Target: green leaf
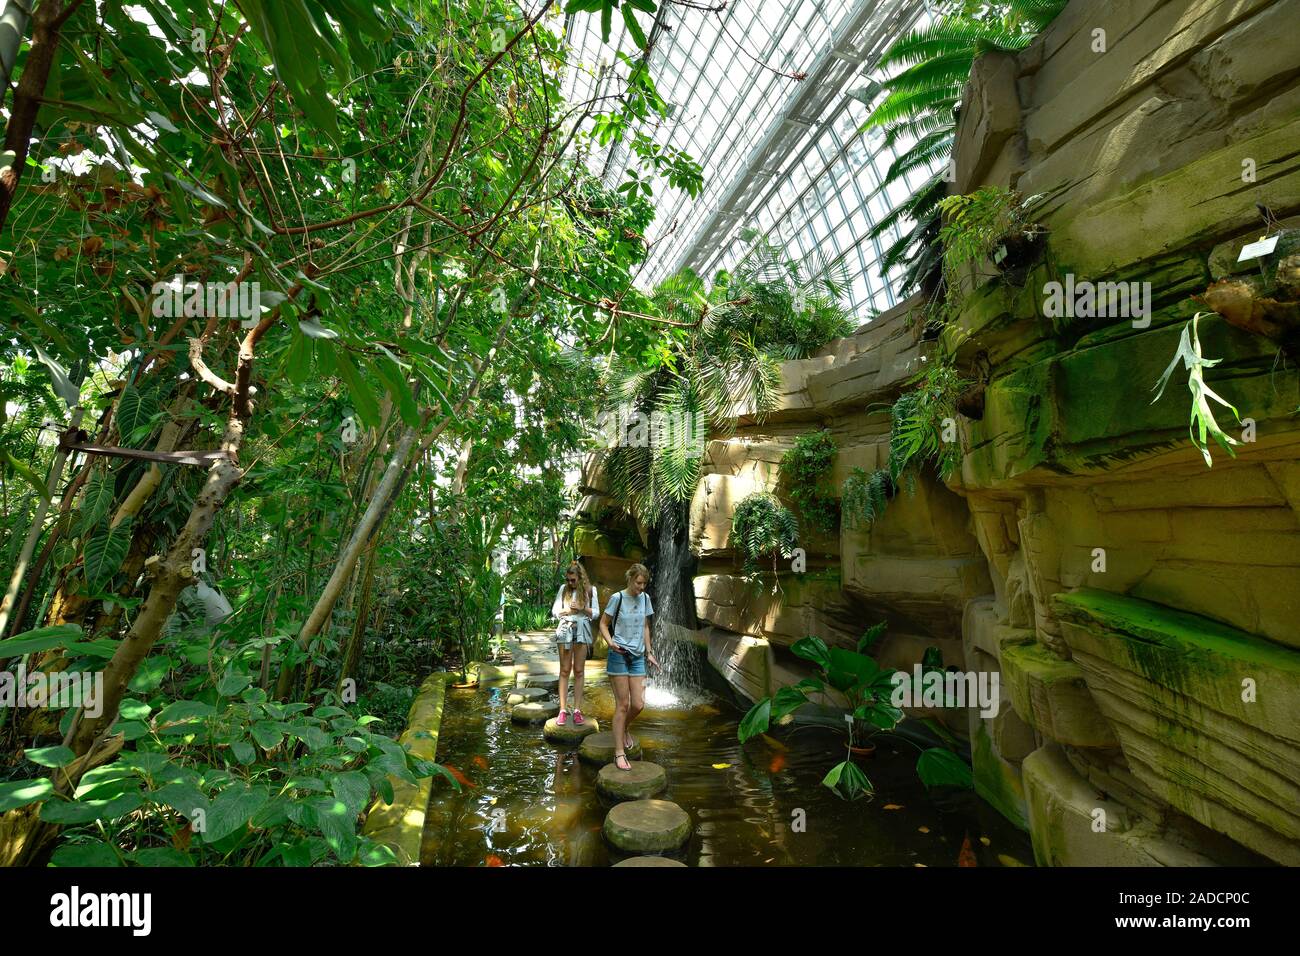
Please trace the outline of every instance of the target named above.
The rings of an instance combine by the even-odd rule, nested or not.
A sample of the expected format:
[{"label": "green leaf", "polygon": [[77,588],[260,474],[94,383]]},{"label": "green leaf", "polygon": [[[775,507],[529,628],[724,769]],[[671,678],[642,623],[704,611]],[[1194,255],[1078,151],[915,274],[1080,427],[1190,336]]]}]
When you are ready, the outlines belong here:
[{"label": "green leaf", "polygon": [[305,335],[315,339],[335,339],[339,337],[338,332],[323,326],[313,320],[307,319],[303,319],[298,322],[299,328]]},{"label": "green leaf", "polygon": [[607,43],[609,42],[612,26],[612,17],[614,6],[614,0],[606,0],[606,4],[601,10],[601,28],[602,42]]},{"label": "green leaf", "polygon": [[772,699],[772,705],[770,719],[778,721],[808,702],[807,696],[798,688],[793,686],[780,688]]},{"label": "green leaf", "polygon": [[106,474],[98,473],[86,483],[81,503],[81,527],[87,532],[101,521],[99,520],[107,515],[114,500],[114,482]]},{"label": "green leaf", "polygon": [[85,843],[59,846],[51,855],[49,866],[73,868],[91,867],[102,868],[123,866],[121,860],[111,847],[104,843]]},{"label": "green leaf", "polygon": [[210,705],[199,701],[189,700],[180,700],[174,702],[163,709],[154,719],[155,725],[160,727],[170,724],[183,723],[212,716],[216,710]]},{"label": "green leaf", "polygon": [[621,14],[626,27],[638,49],[644,49],[647,45],[647,39],[643,30],[637,21],[634,13],[630,6],[625,6],[621,8]]},{"label": "green leaf", "polygon": [[860,654],[865,654],[885,632],[887,628],[887,622],[883,621],[869,627],[857,643],[857,652]]},{"label": "green leaf", "polygon": [[354,815],[359,814],[369,800],[371,791],[370,783],[363,773],[355,771],[351,771],[330,776],[330,783],[333,794],[345,802],[349,809]]},{"label": "green leaf", "polygon": [[250,731],[255,742],[265,750],[270,751],[279,745],[282,738],[281,732],[270,722],[258,721],[251,726]]},{"label": "green leaf", "polygon": [[42,777],[34,779],[17,780],[0,783],[0,813],[46,799],[54,793],[53,782],[48,778]]},{"label": "green leaf", "polygon": [[269,794],[262,790],[253,790],[243,791],[232,788],[223,791],[213,800],[209,811],[206,815],[205,827],[202,833],[202,842],[212,844],[247,826],[251,818],[269,800]]},{"label": "green leaf", "polygon": [[350,354],[340,348],[335,354],[337,372],[346,385],[355,405],[358,415],[365,424],[376,429],[380,423],[380,414],[379,403],[369,385],[360,374]]},{"label": "green leaf", "polygon": [[45,366],[51,377],[55,391],[64,401],[70,409],[77,405],[79,401],[79,387],[71,382],[67,370],[59,363],[45,352],[38,343],[32,340],[32,345],[41,363]]},{"label": "green leaf", "polygon": [[772,698],[764,698],[755,704],[746,714],[740,723],[738,731],[738,738],[742,744],[758,734],[768,731],[772,706]]},{"label": "green leaf", "polygon": [[126,518],[115,527],[107,528],[88,540],[84,549],[84,572],[87,586],[93,591],[98,590],[109,581],[122,565],[128,551],[131,539],[132,518]]},{"label": "green leaf", "polygon": [[973,777],[971,767],[955,754],[947,749],[937,747],[928,749],[921,754],[917,761],[916,769],[918,776],[926,787],[943,786],[950,786],[968,789],[973,788]]},{"label": "green leaf", "polygon": [[61,745],[35,749],[29,749],[24,752],[24,756],[33,763],[50,768],[57,768],[66,766],[76,759],[76,755],[70,748]]},{"label": "green leaf", "polygon": [[247,766],[252,764],[256,758],[256,754],[253,745],[248,742],[243,740],[232,742],[231,747],[232,752],[239,763]]},{"label": "green leaf", "polygon": [[187,855],[174,847],[146,847],[134,851],[130,857],[131,862],[137,866],[154,867],[191,867],[195,865],[194,861]]},{"label": "green leaf", "polygon": [[0,642],[0,660],[46,650],[53,647],[63,646],[76,640],[82,633],[81,626],[74,624],[64,624],[33,629]]},{"label": "green leaf", "polygon": [[14,471],[18,475],[48,504],[51,499],[45,483],[36,472],[27,465],[14,457],[7,448],[3,450],[4,459]]},{"label": "green leaf", "polygon": [[252,677],[246,674],[231,673],[226,674],[218,683],[216,688],[219,695],[226,697],[233,697],[239,694],[252,683]]},{"label": "green leaf", "polygon": [[69,801],[48,801],[42,804],[40,818],[43,822],[69,825],[74,825],[118,818],[139,808],[144,802],[143,796],[136,792],[128,792],[112,798]]},{"label": "green leaf", "polygon": [[147,427],[158,411],[155,396],[150,392],[142,392],[132,385],[128,385],[124,390],[119,401],[117,413],[118,432],[124,442],[131,441],[133,435]]},{"label": "green leaf", "polygon": [[791,652],[796,656],[814,663],[823,669],[828,669],[830,664],[830,649],[823,640],[814,636],[808,636],[794,643],[791,647]]}]

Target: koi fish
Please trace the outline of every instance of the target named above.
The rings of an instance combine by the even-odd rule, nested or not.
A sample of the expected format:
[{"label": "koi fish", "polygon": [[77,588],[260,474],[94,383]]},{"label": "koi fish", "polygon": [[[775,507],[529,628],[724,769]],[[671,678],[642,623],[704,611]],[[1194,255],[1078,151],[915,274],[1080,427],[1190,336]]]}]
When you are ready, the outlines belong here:
[{"label": "koi fish", "polygon": [[485,859],[485,864],[489,867],[499,867],[504,866],[504,862],[501,857],[494,854],[489,854]]},{"label": "koi fish", "polygon": [[786,766],[786,756],[782,753],[777,753],[773,755],[769,764],[769,772],[773,774],[778,773]]},{"label": "koi fish", "polygon": [[977,867],[978,863],[972,847],[970,839],[968,834],[966,834],[960,851],[957,860],[957,867]]},{"label": "koi fish", "polygon": [[477,769],[487,770],[489,765],[487,759],[481,755],[476,755],[471,758],[471,762]]},{"label": "koi fish", "polygon": [[474,785],[459,769],[449,764],[442,765],[462,786],[473,789]]}]

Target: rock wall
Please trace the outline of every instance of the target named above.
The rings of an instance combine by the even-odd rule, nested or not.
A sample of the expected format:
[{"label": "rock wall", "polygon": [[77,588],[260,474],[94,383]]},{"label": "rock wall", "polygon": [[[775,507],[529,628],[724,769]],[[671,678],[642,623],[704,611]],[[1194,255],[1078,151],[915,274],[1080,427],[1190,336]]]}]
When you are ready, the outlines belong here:
[{"label": "rock wall", "polygon": [[[874,620],[891,622],[880,658],[907,667],[932,643],[962,669],[1000,672],[1004,701],[996,717],[964,713],[979,795],[1032,835],[1039,863],[1067,866],[1300,862],[1300,375],[1274,343],[1209,315],[1198,323],[1204,356],[1222,360],[1205,378],[1253,427],[1243,432],[1225,409],[1218,421],[1247,442],[1207,466],[1187,435],[1190,398],[1181,366],[1158,402],[1153,393],[1208,282],[1259,268],[1235,262],[1239,248],[1266,232],[1257,203],[1285,226],[1300,226],[1300,4],[1293,0],[1074,0],[1048,30],[1019,55],[989,54],[975,65],[960,112],[954,192],[996,185],[1045,196],[1034,215],[1049,231],[1046,254],[1019,283],[993,269],[937,343],[921,339],[908,302],[805,361],[786,363],[781,407],[761,425],[742,409],[734,435],[711,442],[691,510],[698,614],[712,626],[710,661],[746,697],[760,696],[801,675],[786,646],[808,633],[848,645]],[[982,418],[958,417],[963,466],[946,485],[928,477],[898,494],[873,526],[805,540],[809,572],[777,574],[778,588],[746,585],[729,538],[732,508],[755,489],[782,492],[778,461],[797,435],[825,426],[837,439],[836,488],[855,465],[871,471],[888,460],[889,403],[940,349],[985,383]],[[1072,280],[1150,282],[1151,321],[1129,317],[1063,318],[1046,315],[1044,286]]]}]

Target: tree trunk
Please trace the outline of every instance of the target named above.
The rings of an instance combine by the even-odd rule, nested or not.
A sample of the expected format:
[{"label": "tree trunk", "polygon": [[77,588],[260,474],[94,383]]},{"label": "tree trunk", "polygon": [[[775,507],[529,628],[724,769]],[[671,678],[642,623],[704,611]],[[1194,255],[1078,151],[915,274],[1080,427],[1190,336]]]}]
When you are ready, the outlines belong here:
[{"label": "tree trunk", "polygon": [[[37,502],[28,532],[3,599],[0,599],[0,639],[5,635],[12,609],[43,528],[44,520],[53,496],[58,486],[69,451],[61,446],[56,452],[47,477],[46,495]],[[69,429],[76,430],[79,426],[84,413],[79,404],[72,412]]]}]

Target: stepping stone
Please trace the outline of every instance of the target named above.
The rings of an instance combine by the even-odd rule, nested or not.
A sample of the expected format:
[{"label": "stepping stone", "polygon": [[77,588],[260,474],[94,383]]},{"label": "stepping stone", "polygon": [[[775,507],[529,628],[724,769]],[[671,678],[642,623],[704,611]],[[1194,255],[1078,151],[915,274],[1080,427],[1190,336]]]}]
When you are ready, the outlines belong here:
[{"label": "stepping stone", "polygon": [[656,799],[643,799],[616,804],[609,812],[604,821],[603,832],[608,841],[619,849],[631,853],[658,853],[680,847],[689,837],[691,830],[691,820],[688,814],[675,803]]},{"label": "stepping stone", "polygon": [[584,723],[580,725],[574,725],[571,714],[564,725],[557,725],[557,718],[552,718],[546,721],[543,732],[545,739],[554,743],[565,744],[577,744],[589,736],[599,732],[599,725],[597,721],[584,714]]},{"label": "stepping stone", "polygon": [[613,865],[617,867],[686,867],[685,863],[660,856],[646,855],[630,857]]},{"label": "stepping stone", "polygon": [[515,723],[534,724],[543,723],[548,719],[557,715],[559,710],[558,702],[547,701],[521,703],[514,706],[511,711],[511,718]]},{"label": "stepping stone", "polygon": [[547,690],[554,690],[558,688],[559,679],[558,675],[539,673],[534,674],[523,674],[517,675],[516,683],[519,688],[541,688]]},{"label": "stepping stone", "polygon": [[517,688],[510,692],[506,699],[507,705],[513,705],[535,701],[539,701],[547,697],[549,692],[546,689],[537,687],[524,687]]},{"label": "stepping stone", "polygon": [[[612,732],[607,731],[591,734],[582,740],[579,751],[579,758],[587,763],[600,767],[613,761],[614,757],[614,740]],[[639,759],[642,753],[640,743],[634,739],[634,746],[626,751],[629,760]]]},{"label": "stepping stone", "polygon": [[626,771],[620,770],[615,763],[608,764],[599,771],[596,785],[601,794],[615,801],[638,800],[654,797],[666,787],[666,773],[662,767],[653,763],[634,760],[630,762],[631,770]]}]

